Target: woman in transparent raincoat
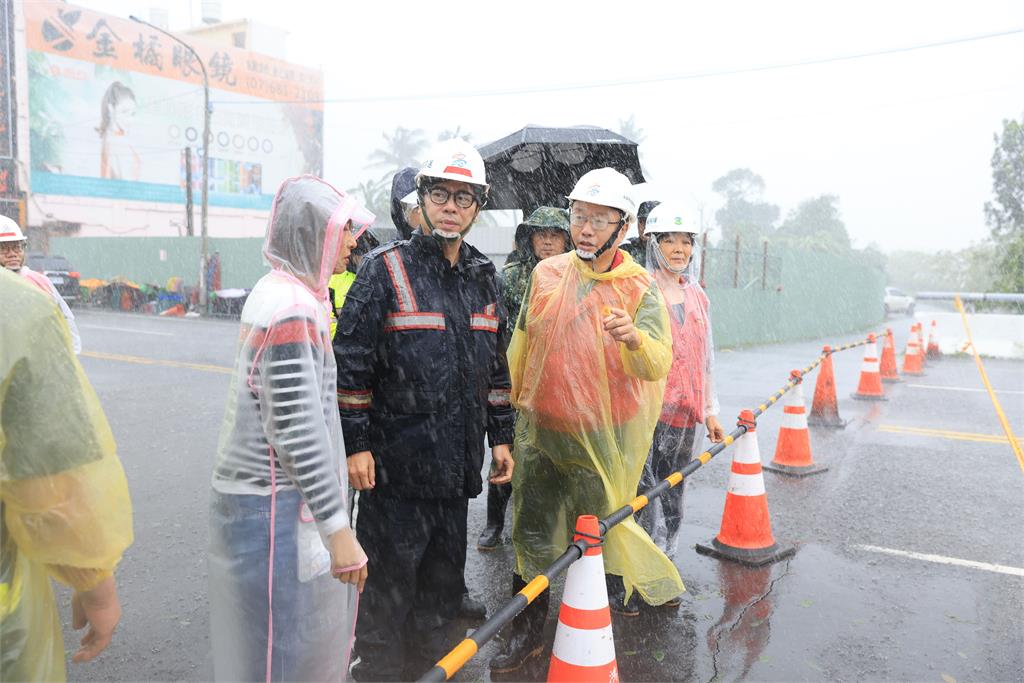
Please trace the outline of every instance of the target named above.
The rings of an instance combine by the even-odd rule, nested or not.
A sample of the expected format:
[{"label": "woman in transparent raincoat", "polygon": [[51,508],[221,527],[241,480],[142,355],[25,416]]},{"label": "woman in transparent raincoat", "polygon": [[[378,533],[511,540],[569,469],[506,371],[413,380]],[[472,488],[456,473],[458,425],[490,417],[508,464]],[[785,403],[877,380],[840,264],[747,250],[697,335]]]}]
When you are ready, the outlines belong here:
[{"label": "woman in transparent raincoat", "polygon": [[[664,304],[648,272],[618,247],[636,214],[628,179],[612,169],[597,169],[582,176],[570,196],[570,227],[575,251],[542,260],[532,272],[508,352],[514,406],[517,410],[512,535],[516,558],[512,590],[519,590],[558,557],[570,543],[577,516],[590,513],[603,517],[632,501],[650,445],[671,360],[670,332]],[[631,518],[608,531],[603,550],[605,569],[627,598],[636,590],[650,604],[661,604],[684,591],[678,570]],[[548,592],[543,592],[514,622],[502,650],[491,662],[492,672],[512,672],[541,651]]]},{"label": "woman in transparent raincoat", "polygon": [[[713,347],[708,297],[699,283],[700,258],[697,240],[699,229],[694,223],[692,213],[670,204],[661,204],[652,211],[647,222],[647,268],[658,285],[668,309],[673,341],[673,359],[649,457],[644,467],[638,492],[643,492],[686,465],[702,442],[706,430],[712,442],[721,442],[725,434],[716,417],[719,409],[713,383]],[[684,481],[650,502],[638,515],[638,520],[657,545],[670,557],[674,557],[683,515]],[[668,604],[679,604],[677,599]]]},{"label": "woman in transparent raincoat", "polygon": [[357,594],[366,578],[366,557],[352,532],[347,505],[347,471],[336,397],[336,366],[331,344],[327,282],[336,265],[348,258],[359,234],[375,219],[354,200],[312,175],[285,180],[276,194],[263,252],[272,269],[252,289],[242,313],[240,343],[212,479],[209,561],[212,645],[217,680],[345,681],[356,615]]},{"label": "woman in transparent raincoat", "polygon": [[90,625],[72,662],[90,661],[108,645],[121,613],[112,573],[132,539],[131,505],[124,472],[116,455],[114,439],[97,398],[73,352],[67,324],[51,299],[22,279],[0,267],[0,681],[56,681],[65,679],[65,655],[61,625],[49,579],[54,578],[72,588],[72,625],[77,629]]}]

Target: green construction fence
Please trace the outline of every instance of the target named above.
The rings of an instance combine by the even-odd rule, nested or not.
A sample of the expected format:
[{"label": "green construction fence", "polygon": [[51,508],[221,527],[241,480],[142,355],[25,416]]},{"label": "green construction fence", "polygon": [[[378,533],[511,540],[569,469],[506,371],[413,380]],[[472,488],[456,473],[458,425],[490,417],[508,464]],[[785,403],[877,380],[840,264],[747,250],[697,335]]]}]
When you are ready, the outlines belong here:
[{"label": "green construction fence", "polygon": [[[885,318],[883,304],[885,277],[881,272],[852,257],[794,250],[773,250],[771,267],[765,272],[759,259],[747,259],[734,279],[732,258],[719,258],[708,266],[707,280],[716,347],[723,348],[817,338],[865,330]],[[83,278],[111,279],[120,275],[138,283],[165,285],[168,279],[178,275],[187,283],[198,283],[201,237],[136,238],[128,237],[68,238],[50,239],[50,253],[66,256]],[[250,288],[267,270],[261,256],[262,238],[210,238],[210,253],[220,253],[222,288]]]}]

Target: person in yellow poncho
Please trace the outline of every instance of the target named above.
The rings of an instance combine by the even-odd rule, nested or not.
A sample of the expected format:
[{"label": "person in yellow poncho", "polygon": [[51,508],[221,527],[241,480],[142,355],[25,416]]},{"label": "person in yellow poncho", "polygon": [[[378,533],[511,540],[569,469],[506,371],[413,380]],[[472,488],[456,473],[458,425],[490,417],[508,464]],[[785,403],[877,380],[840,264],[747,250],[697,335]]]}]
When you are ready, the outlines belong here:
[{"label": "person in yellow poncho", "polygon": [[115,452],[114,440],[97,398],[73,352],[67,323],[50,298],[17,276],[0,267],[0,681],[63,681],[66,677],[61,625],[49,579],[54,578],[72,587],[72,625],[77,629],[89,626],[72,662],[90,661],[106,648],[121,617],[113,572],[132,539],[131,507],[125,476]]},{"label": "person in yellow poncho", "polygon": [[[542,260],[533,272],[508,352],[512,384],[511,400],[518,412],[514,445],[515,458],[512,536],[516,557],[512,591],[516,592],[553,562],[571,541],[578,514],[608,515],[633,499],[651,442],[672,357],[671,333],[664,303],[648,272],[618,248],[636,214],[626,177],[607,167],[584,174],[569,197],[571,232],[575,251]],[[675,566],[631,518],[607,532],[603,549],[613,608],[622,612],[635,590],[650,605],[664,604],[685,590]],[[512,673],[543,650],[542,635],[549,595],[545,590],[512,624],[501,651],[489,663],[493,673]]]}]

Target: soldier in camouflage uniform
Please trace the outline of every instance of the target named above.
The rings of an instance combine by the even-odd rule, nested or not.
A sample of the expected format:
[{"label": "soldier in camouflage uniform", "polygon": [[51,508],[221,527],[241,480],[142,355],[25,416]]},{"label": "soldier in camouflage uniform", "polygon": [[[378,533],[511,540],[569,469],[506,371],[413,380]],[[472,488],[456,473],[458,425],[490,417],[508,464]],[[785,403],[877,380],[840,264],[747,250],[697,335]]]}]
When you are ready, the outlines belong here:
[{"label": "soldier in camouflage uniform", "polygon": [[[502,296],[510,321],[517,320],[531,272],[540,260],[568,251],[571,244],[567,209],[543,206],[536,209],[517,229],[515,239],[515,251],[510,254],[502,270]],[[493,550],[500,544],[507,504],[512,492],[511,484],[495,485],[489,483],[487,503],[487,523],[478,540],[478,549],[482,551]]]},{"label": "soldier in camouflage uniform", "polygon": [[645,232],[647,217],[654,208],[661,202],[653,200],[641,203],[637,211],[637,224],[639,236],[631,238],[623,243],[620,247],[620,249],[630,254],[639,265],[645,266],[647,251],[647,239],[645,236]]}]

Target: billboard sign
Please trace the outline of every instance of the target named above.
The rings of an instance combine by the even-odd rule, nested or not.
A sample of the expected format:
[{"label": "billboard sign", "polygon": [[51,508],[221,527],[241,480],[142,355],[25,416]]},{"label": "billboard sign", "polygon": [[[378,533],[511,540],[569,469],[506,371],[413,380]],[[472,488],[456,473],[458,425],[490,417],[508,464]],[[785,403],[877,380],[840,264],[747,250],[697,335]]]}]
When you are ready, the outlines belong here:
[{"label": "billboard sign", "polygon": [[[185,47],[145,25],[50,0],[25,3],[31,150],[31,184],[35,193],[163,202],[184,203],[186,148],[192,151],[194,192],[201,191],[203,108],[202,77],[199,62]],[[205,62],[211,90],[210,205],[268,209],[280,181],[302,173],[323,174],[322,73],[241,49],[210,45],[190,36],[182,37]]]}]

